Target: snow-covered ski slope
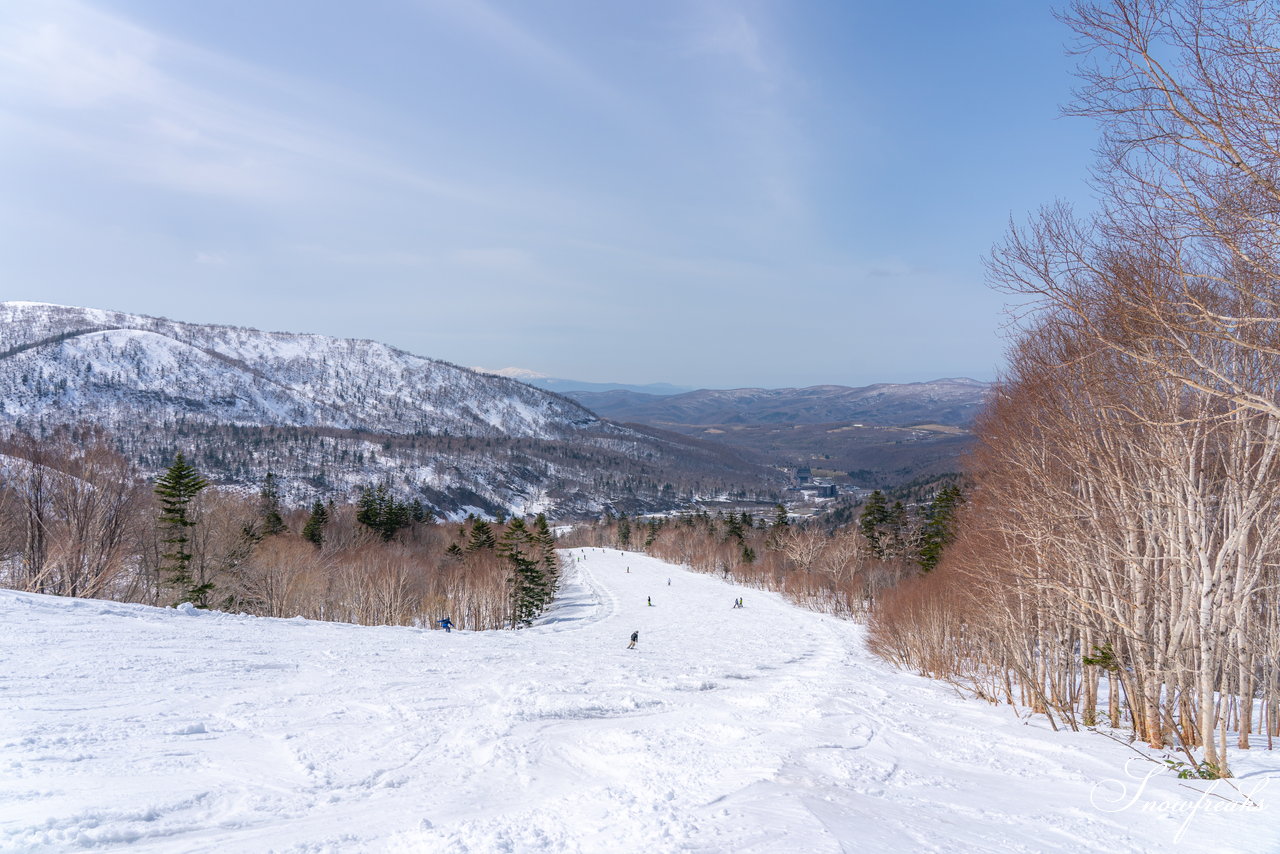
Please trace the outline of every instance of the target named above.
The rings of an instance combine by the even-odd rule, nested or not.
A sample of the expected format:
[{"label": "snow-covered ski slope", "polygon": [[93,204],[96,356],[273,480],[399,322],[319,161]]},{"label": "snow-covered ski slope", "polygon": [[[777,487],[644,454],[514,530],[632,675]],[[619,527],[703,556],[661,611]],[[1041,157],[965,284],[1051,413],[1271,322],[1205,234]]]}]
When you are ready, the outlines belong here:
[{"label": "snow-covered ski slope", "polygon": [[[1089,733],[1052,733],[1045,722],[961,697],[944,685],[893,670],[863,651],[861,627],[794,608],[775,595],[736,587],[635,554],[578,549],[559,605],[539,626],[519,632],[459,633],[264,619],[0,592],[0,851],[333,852],[959,852],[1277,851],[1280,842],[1280,780],[1270,793],[1262,785],[1280,766],[1274,753],[1236,754],[1237,786],[1255,793],[1263,809],[1245,812],[1163,771],[1141,786],[1150,766],[1121,745]],[[641,633],[637,650],[625,649],[633,630]]]}]

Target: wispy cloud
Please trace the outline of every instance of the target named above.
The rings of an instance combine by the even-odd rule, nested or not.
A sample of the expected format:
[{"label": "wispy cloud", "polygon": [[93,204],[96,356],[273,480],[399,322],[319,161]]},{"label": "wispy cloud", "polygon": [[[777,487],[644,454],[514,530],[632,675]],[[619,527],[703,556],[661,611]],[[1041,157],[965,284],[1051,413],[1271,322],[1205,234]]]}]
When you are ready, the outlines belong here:
[{"label": "wispy cloud", "polygon": [[262,113],[188,84],[165,69],[179,58],[199,60],[205,71],[227,76],[216,58],[78,2],[17,0],[4,6],[0,26],[0,120],[17,139],[73,150],[78,156],[92,158],[126,178],[198,193],[261,198],[285,191],[280,159],[299,154],[305,139]]},{"label": "wispy cloud", "polygon": [[229,261],[228,257],[223,253],[211,251],[199,251],[194,258],[197,265],[212,267],[223,267],[228,265]]},{"label": "wispy cloud", "polygon": [[723,121],[727,124],[748,176],[775,216],[802,221],[809,213],[806,185],[807,142],[793,103],[802,87],[798,75],[791,69],[781,40],[773,31],[766,9],[760,3],[704,0],[692,5],[685,42],[688,55],[712,60],[715,72],[712,98]]},{"label": "wispy cloud", "polygon": [[420,7],[487,45],[505,61],[515,61],[547,81],[588,99],[597,107],[625,120],[633,116],[627,97],[621,91],[608,83],[606,77],[579,59],[570,51],[557,45],[511,15],[503,12],[485,0],[419,0]]},{"label": "wispy cloud", "polygon": [[745,9],[737,5],[726,5],[722,3],[709,3],[702,6],[702,25],[696,34],[693,47],[697,51],[730,59],[772,87],[774,72],[773,62],[766,59],[758,24],[749,18]]},{"label": "wispy cloud", "polygon": [[547,209],[553,205],[548,197],[525,198],[510,185],[499,189],[463,179],[426,172],[418,164],[376,154],[379,144],[294,108],[294,104],[323,104],[340,111],[335,95],[150,30],[76,0],[9,0],[0,7],[0,127],[10,146],[24,142],[35,150],[54,149],[73,153],[79,160],[97,162],[115,177],[188,193],[261,202],[296,203],[316,199],[342,182],[393,184],[399,192],[478,207]]}]

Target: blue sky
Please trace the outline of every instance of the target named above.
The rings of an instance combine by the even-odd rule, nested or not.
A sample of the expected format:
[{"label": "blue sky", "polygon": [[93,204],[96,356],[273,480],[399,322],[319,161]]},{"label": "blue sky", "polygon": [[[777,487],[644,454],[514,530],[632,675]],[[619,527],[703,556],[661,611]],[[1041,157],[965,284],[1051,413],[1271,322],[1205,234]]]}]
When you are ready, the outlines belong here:
[{"label": "blue sky", "polygon": [[1057,197],[1087,205],[1093,129],[1086,121],[1058,117],[1072,84],[1066,29],[1036,0],[904,3],[887,0],[525,0],[230,0],[187,4],[167,0],[6,0],[0,7],[0,265],[6,297],[110,308],[189,320],[370,338],[464,365],[517,366],[572,379],[724,387],[898,382],[964,375],[990,380],[1001,365],[1004,298],[984,286],[981,257],[1016,218]]}]

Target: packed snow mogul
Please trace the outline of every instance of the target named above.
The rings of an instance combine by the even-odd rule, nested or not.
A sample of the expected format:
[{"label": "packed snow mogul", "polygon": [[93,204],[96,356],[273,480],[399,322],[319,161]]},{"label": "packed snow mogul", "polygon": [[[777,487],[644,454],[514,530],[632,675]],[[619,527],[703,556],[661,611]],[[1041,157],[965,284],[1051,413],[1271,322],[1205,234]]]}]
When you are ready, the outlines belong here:
[{"label": "packed snow mogul", "polygon": [[638,629],[631,634],[630,641],[627,648],[630,649],[634,649],[638,640],[639,631],[638,633]]}]

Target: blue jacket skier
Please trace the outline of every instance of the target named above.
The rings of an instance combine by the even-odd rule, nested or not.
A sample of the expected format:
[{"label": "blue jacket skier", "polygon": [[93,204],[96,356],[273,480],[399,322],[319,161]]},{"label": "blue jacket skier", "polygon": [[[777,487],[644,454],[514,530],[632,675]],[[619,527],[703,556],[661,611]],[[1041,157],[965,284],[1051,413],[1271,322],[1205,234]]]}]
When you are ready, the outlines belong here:
[{"label": "blue jacket skier", "polygon": [[450,633],[453,625],[450,618],[446,617],[439,621],[439,625],[447,632],[445,633]]}]

